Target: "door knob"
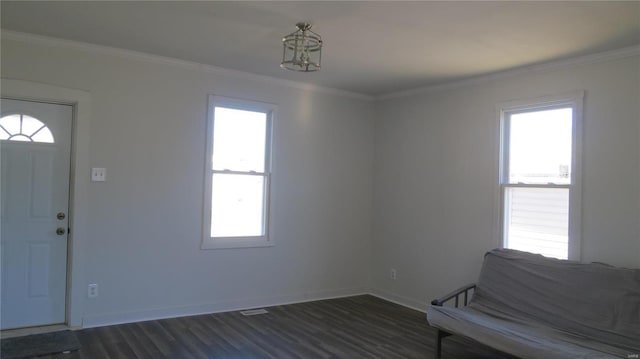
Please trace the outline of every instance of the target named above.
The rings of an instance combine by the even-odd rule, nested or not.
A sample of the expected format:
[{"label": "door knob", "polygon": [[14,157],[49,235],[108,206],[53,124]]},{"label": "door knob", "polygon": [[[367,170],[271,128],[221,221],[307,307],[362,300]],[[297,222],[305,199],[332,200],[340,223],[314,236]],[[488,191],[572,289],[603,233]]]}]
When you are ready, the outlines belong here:
[{"label": "door knob", "polygon": [[57,219],[60,220],[66,219],[65,218],[66,216],[64,212],[59,212],[57,215]]},{"label": "door knob", "polygon": [[67,232],[66,231],[64,228],[60,227],[59,226],[56,230],[56,234],[59,235],[63,235]]}]

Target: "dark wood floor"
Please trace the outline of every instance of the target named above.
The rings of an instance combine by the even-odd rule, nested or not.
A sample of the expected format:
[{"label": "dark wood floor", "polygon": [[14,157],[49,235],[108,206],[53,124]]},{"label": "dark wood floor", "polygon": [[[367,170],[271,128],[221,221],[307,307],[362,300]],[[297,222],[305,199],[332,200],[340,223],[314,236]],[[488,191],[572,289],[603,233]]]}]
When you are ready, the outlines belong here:
[{"label": "dark wood floor", "polygon": [[[368,295],[272,307],[268,308],[269,314],[246,317],[237,312],[232,312],[143,322],[80,330],[76,332],[83,348],[73,353],[39,357],[39,359],[165,358],[180,359],[203,358],[245,359],[264,358],[403,358],[434,358],[435,330],[429,327],[424,314]],[[474,343],[455,336],[443,340],[443,359],[492,358],[511,358]]]}]

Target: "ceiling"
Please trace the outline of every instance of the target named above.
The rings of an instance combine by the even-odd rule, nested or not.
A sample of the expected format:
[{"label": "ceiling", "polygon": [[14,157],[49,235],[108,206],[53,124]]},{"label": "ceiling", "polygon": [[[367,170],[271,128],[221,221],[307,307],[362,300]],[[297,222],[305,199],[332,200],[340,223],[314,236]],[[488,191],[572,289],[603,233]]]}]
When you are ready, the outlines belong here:
[{"label": "ceiling", "polygon": [[[36,34],[132,50],[355,92],[368,95],[378,95],[448,82],[534,64],[621,48],[640,44],[640,2],[537,2],[498,2],[476,1],[466,2],[334,1],[330,2],[314,1],[284,2],[267,1],[247,2],[132,1],[126,2],[102,1],[4,1],[0,1],[2,29]],[[295,30],[295,22],[309,21],[324,40],[321,71],[313,73],[294,73],[279,68],[282,55],[281,37]]]}]

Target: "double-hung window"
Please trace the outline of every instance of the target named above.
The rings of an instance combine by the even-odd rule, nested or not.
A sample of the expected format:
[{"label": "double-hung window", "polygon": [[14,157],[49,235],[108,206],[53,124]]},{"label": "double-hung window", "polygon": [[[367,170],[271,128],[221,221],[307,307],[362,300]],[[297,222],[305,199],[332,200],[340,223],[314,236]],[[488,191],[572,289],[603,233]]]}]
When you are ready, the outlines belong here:
[{"label": "double-hung window", "polygon": [[580,172],[582,93],[562,97],[545,99],[531,103],[512,103],[503,107],[501,113],[501,142],[500,165],[501,214],[502,243],[504,247],[536,253],[561,259],[580,259]]},{"label": "double-hung window", "polygon": [[271,130],[275,106],[263,103],[213,96],[209,97],[206,156],[203,240],[202,249],[223,248],[256,247],[273,245],[268,236],[271,145]]}]

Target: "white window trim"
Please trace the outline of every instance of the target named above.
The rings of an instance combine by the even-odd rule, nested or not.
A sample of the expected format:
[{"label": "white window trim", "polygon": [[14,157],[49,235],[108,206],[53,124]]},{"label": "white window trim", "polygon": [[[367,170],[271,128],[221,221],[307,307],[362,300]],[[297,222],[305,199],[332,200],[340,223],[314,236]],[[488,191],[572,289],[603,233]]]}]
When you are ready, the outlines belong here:
[{"label": "white window trim", "polygon": [[[214,95],[208,95],[208,106],[206,132],[206,141],[204,181],[202,241],[201,249],[218,249],[239,248],[272,247],[274,243],[270,235],[270,217],[271,198],[270,194],[271,182],[271,152],[273,121],[277,106],[271,104],[248,100],[225,97]],[[264,173],[257,174],[265,177],[264,204],[264,235],[260,236],[228,237],[211,237],[211,211],[212,173],[224,173],[228,171],[214,171],[212,164],[214,116],[215,107],[224,107],[250,111],[263,112],[267,114],[265,153],[265,166]]]},{"label": "white window trim", "polygon": [[[571,184],[567,186],[563,185],[554,186],[560,188],[569,188],[569,229],[568,260],[580,261],[582,257],[582,177],[583,108],[584,90],[568,93],[529,99],[509,101],[498,104],[497,111],[499,115],[498,134],[498,149],[496,179],[496,204],[498,208],[497,212],[500,217],[494,222],[497,226],[495,233],[497,233],[498,247],[503,248],[505,244],[505,227],[504,220],[505,216],[504,193],[505,181],[504,154],[505,136],[504,132],[506,117],[508,113],[526,110],[532,110],[568,106],[573,107],[572,140],[572,161]],[[509,185],[514,188],[520,185]]]}]

